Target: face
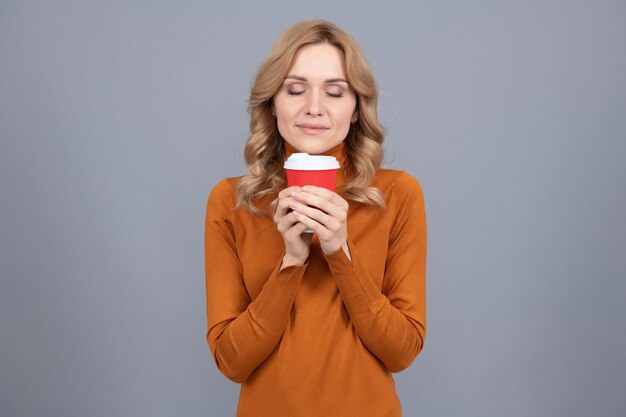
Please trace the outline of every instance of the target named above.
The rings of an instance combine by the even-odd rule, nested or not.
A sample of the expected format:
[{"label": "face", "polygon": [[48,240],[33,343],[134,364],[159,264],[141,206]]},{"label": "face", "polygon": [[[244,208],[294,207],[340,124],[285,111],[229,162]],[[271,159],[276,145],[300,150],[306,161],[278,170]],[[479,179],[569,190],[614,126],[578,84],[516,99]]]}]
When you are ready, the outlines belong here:
[{"label": "face", "polygon": [[333,45],[324,43],[304,46],[296,53],[293,64],[280,89],[272,99],[279,132],[287,142],[299,151],[311,154],[321,154],[342,142],[346,137],[352,122],[356,116],[356,96],[346,80],[343,68],[344,54]]}]

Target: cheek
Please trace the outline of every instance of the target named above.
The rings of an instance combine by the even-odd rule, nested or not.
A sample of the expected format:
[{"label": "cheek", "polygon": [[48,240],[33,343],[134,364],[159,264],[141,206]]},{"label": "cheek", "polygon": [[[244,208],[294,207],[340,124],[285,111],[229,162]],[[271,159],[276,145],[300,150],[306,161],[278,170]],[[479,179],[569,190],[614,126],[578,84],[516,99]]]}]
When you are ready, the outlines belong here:
[{"label": "cheek", "polygon": [[354,114],[355,106],[346,106],[342,108],[336,113],[341,124],[350,124],[353,116]]},{"label": "cheek", "polygon": [[291,97],[287,98],[284,94],[280,94],[274,97],[274,109],[278,118],[285,120],[289,119],[293,119],[298,112],[299,105],[298,101]]},{"label": "cheek", "polygon": [[294,115],[294,105],[288,105],[280,100],[275,101],[275,113],[279,120],[279,121],[292,118]]},{"label": "cheek", "polygon": [[279,93],[273,97],[274,110],[277,115],[283,113],[285,109],[286,105],[283,94]]},{"label": "cheek", "polygon": [[277,118],[277,124],[278,132],[279,132],[281,136],[285,138],[290,136],[288,124],[285,119],[285,118],[280,116],[278,117]]},{"label": "cheek", "polygon": [[282,100],[276,98],[274,108],[277,126],[279,132],[282,137],[287,139],[291,136],[290,129],[291,124],[293,119],[291,106],[287,106]]}]

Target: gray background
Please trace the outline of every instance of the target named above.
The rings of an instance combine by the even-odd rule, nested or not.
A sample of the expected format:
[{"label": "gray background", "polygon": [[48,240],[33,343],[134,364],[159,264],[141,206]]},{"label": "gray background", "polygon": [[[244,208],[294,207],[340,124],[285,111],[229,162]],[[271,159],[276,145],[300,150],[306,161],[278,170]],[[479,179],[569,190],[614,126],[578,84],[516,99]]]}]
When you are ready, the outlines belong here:
[{"label": "gray background", "polygon": [[1,1],[0,13],[0,416],[233,416],[239,388],[217,372],[205,340],[203,233],[206,197],[219,178],[243,172],[242,149],[247,133],[246,100],[253,75],[278,34],[297,19],[327,17],[352,33],[362,45],[373,66],[382,93],[380,112],[387,129],[387,166],[409,171],[421,181],[426,197],[429,232],[428,283],[429,322],[426,348],[413,365],[395,378],[406,416],[623,416],[626,411],[626,221],[626,51],[626,1],[482,1],[306,3],[276,0],[252,3],[189,1]]}]

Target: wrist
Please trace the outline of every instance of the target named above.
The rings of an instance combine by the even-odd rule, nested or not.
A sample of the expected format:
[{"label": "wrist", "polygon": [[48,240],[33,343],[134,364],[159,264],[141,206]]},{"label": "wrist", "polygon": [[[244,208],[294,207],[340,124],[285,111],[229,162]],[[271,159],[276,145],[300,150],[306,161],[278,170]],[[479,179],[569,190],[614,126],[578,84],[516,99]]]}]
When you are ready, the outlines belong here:
[{"label": "wrist", "polygon": [[282,270],[283,269],[290,266],[299,266],[304,265],[305,261],[306,263],[306,258],[302,259],[297,257],[291,256],[289,254],[285,254],[282,261],[280,269]]},{"label": "wrist", "polygon": [[347,241],[342,245],[342,248],[347,258],[351,261],[352,261],[351,255]]}]

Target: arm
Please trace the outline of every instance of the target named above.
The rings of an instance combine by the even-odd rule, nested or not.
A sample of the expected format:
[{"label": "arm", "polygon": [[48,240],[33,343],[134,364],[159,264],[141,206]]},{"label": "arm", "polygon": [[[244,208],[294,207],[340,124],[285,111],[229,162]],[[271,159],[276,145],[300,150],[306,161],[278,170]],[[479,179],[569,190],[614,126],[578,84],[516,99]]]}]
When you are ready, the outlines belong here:
[{"label": "arm", "polygon": [[218,368],[228,378],[236,382],[243,382],[272,353],[283,334],[296,293],[306,265],[286,267],[280,270],[282,255],[277,260],[273,271],[257,297],[252,302],[244,285],[242,268],[236,247],[233,220],[234,190],[227,180],[223,180],[213,190],[208,201],[205,228],[205,252],[207,315],[208,330],[207,339]]},{"label": "arm", "polygon": [[365,346],[393,372],[397,372],[409,366],[423,347],[426,323],[425,284],[426,260],[426,224],[423,194],[418,182],[408,174],[402,174],[392,190],[394,213],[395,218],[392,226],[382,290],[378,288],[359,256],[358,251],[348,238],[348,244],[352,258],[351,262],[343,250],[337,250],[325,256],[338,285],[343,300],[355,329]]}]

